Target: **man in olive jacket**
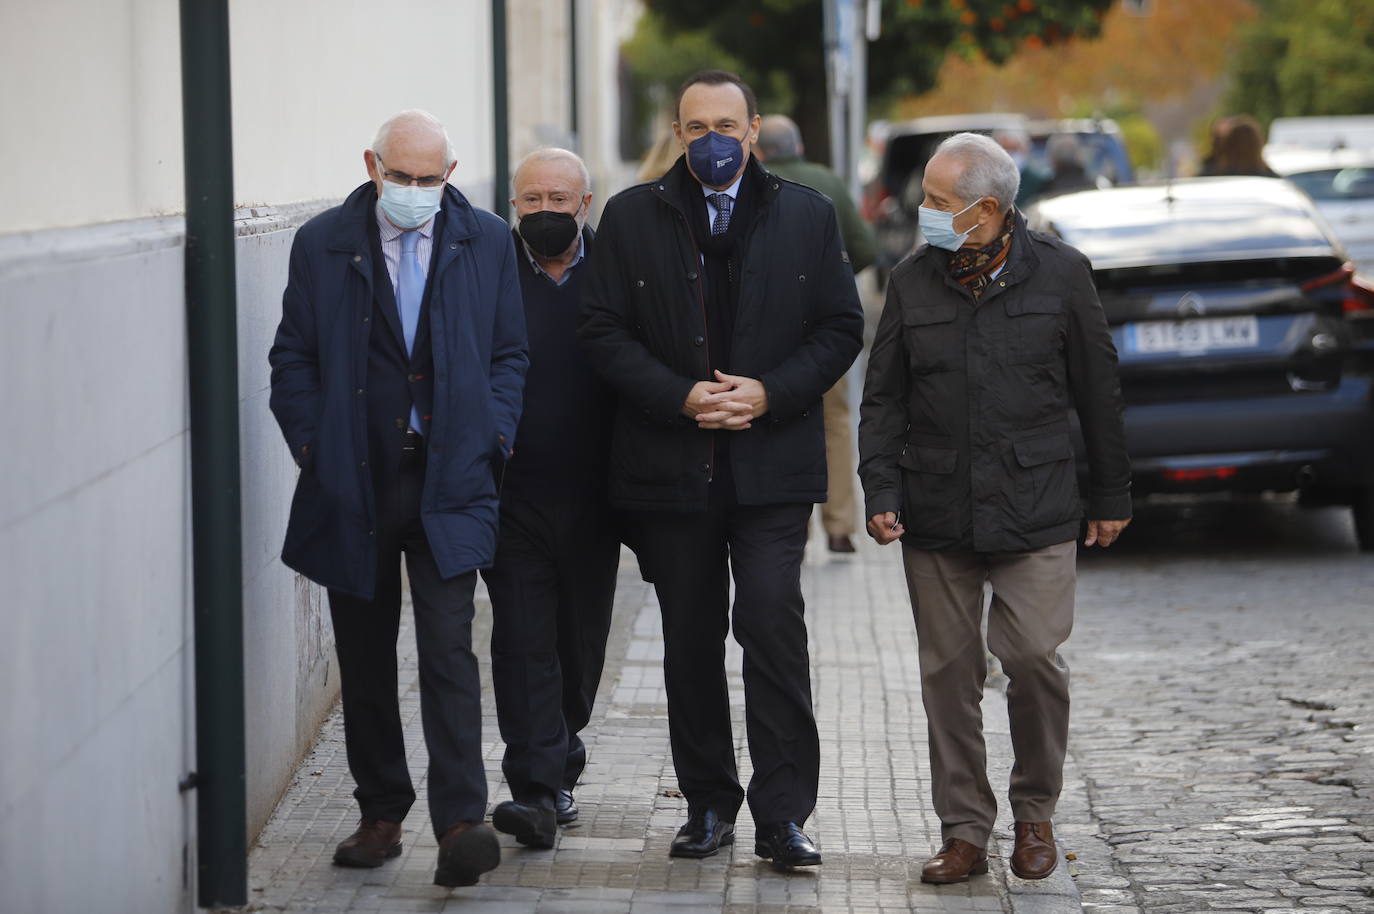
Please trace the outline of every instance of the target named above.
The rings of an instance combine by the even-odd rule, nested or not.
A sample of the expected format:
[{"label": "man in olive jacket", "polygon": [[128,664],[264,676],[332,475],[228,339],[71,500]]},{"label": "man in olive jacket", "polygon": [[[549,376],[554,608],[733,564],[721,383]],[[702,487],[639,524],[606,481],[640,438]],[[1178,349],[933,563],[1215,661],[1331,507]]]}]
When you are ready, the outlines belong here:
[{"label": "man in olive jacket", "polygon": [[748,153],[760,127],[753,94],[735,75],[709,70],[689,78],[680,95],[675,130],[687,153],[665,176],[612,197],[604,211],[583,292],[580,336],[592,363],[618,393],[610,457],[610,497],[627,515],[628,536],[657,591],[663,618],[666,685],[673,759],[690,817],[671,846],[673,857],[706,857],[733,841],[733,823],[744,796],[738,781],[724,666],[724,639],[730,628],[730,574],[737,586],[732,628],[744,651],[746,719],[754,772],[747,795],[756,827],[756,852],[780,866],[817,865],[821,855],[800,829],[817,801],[820,745],[812,708],[800,572],[811,505],[826,498],[826,472],[821,397],[851,365],[862,344],[862,313],[833,208],[821,194],[767,174]]},{"label": "man in olive jacket", "polygon": [[1030,231],[1013,205],[1020,176],[1014,162],[993,140],[973,134],[959,134],[943,142],[925,170],[920,220],[927,243],[894,269],[869,362],[859,429],[860,463],[870,535],[882,545],[900,538],[917,629],[923,700],[928,715],[934,805],[942,823],[943,848],[923,867],[923,881],[950,884],[987,871],[986,844],[996,816],[996,802],[986,776],[980,705],[987,670],[981,628],[984,582],[992,583],[986,642],[1010,680],[1007,695],[1015,760],[1009,794],[1016,823],[1011,869],[1024,879],[1044,878],[1058,860],[1050,823],[1061,787],[1069,710],[1068,670],[1057,651],[1072,627],[1076,547],[1082,516],[1068,412],[1075,407],[1088,450],[1087,545],[1110,545],[1130,520],[1131,499],[1116,354],[1086,258],[1055,238]]}]

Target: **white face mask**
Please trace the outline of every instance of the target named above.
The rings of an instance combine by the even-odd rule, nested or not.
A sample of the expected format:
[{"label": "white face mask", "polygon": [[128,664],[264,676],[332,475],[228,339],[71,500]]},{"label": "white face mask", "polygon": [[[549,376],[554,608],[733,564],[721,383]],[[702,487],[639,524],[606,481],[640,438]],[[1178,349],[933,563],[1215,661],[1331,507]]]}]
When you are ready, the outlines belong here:
[{"label": "white face mask", "polygon": [[383,179],[380,205],[387,218],[397,227],[408,230],[418,228],[435,215],[440,209],[445,184],[432,188],[425,188],[414,185],[401,185]]},{"label": "white face mask", "polygon": [[957,252],[977,225],[962,233],[957,233],[953,227],[953,220],[958,216],[962,215],[981,202],[981,198],[958,213],[951,213],[922,206],[918,211],[918,221],[922,234],[927,242],[933,246]]}]

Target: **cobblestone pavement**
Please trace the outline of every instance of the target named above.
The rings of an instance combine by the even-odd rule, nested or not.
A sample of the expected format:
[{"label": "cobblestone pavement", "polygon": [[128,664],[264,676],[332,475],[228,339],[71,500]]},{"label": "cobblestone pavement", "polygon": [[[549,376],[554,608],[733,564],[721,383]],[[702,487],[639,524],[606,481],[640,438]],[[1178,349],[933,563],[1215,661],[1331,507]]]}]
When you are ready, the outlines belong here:
[{"label": "cobblestone pavement", "polygon": [[[818,912],[1022,912],[1036,914],[1080,910],[1078,895],[1065,866],[1043,883],[1026,883],[1009,874],[995,855],[991,874],[961,886],[934,887],[919,883],[919,866],[939,844],[939,827],[929,807],[929,780],[912,623],[897,551],[862,542],[858,556],[830,558],[814,540],[805,575],[817,714],[821,733],[823,768],[818,810],[805,827],[824,852],[820,870],[781,875],[752,855],[753,827],[744,815],[735,847],[705,861],[671,860],[667,845],[687,813],[670,766],[657,603],[629,560],[623,563],[612,640],[597,711],[586,735],[591,760],[577,793],[582,820],[562,831],[555,851],[528,851],[503,835],[503,864],[474,887],[450,891],[432,885],[435,844],[425,816],[424,786],[406,825],[403,856],[377,870],[344,870],[330,866],[333,846],[353,829],[356,818],[338,714],[330,718],[249,860],[252,910],[316,912],[676,912]],[[402,698],[413,773],[425,771],[412,633],[402,632]],[[1009,736],[1000,692],[990,691],[985,711],[994,776],[1004,785],[1009,769]],[[483,726],[492,805],[509,796],[499,780],[500,742],[489,694]],[[729,658],[742,779],[748,778],[738,648],[731,643]],[[477,644],[486,644],[490,609],[480,601]],[[998,831],[1009,848],[1010,823],[1003,821]]]},{"label": "cobblestone pavement", "polygon": [[1287,503],[1244,504],[1146,505],[1117,548],[1081,559],[1077,626],[1065,653],[1074,671],[1070,780],[1087,788],[1068,792],[1058,818],[1060,838],[1073,852],[1085,910],[1096,912],[1374,912],[1374,662],[1374,557],[1356,552],[1347,511],[1302,511]]}]

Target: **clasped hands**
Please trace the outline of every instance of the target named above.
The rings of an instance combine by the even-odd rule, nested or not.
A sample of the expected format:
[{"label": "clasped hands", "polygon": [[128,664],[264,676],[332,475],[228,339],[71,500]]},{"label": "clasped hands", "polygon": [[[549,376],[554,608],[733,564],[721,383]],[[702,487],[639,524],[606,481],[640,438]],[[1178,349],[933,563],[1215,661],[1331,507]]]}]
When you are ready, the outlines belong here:
[{"label": "clasped hands", "polygon": [[729,375],[717,370],[714,374],[717,381],[700,381],[693,385],[682,408],[683,414],[696,421],[700,429],[744,430],[750,428],[753,420],[768,412],[768,396],[763,384],[758,379]]}]

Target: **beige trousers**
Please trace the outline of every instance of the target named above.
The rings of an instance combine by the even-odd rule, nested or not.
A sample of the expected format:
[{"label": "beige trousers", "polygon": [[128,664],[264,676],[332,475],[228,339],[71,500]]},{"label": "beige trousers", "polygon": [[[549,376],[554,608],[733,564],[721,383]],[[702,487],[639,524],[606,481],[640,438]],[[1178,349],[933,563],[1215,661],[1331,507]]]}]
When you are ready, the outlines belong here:
[{"label": "beige trousers", "polygon": [[988,610],[987,649],[998,658],[1008,679],[1007,700],[1014,760],[1009,789],[1010,805],[1016,821],[1050,821],[1061,789],[1069,719],[1069,671],[1058,650],[1072,629],[1076,569],[1076,543],[1071,541],[1023,553],[927,552],[903,546],[903,555],[917,631],[923,702],[927,716],[934,807],[942,823],[942,839],[958,838],[985,848],[996,818],[997,804],[987,777],[981,708],[987,665],[981,629],[984,582],[991,581],[993,596]]},{"label": "beige trousers", "polygon": [[827,501],[821,504],[821,517],[823,529],[828,536],[853,536],[855,532],[855,475],[853,453],[855,446],[855,433],[851,423],[851,415],[849,406],[847,376],[842,376],[838,382],[823,395],[823,402],[827,475]]}]

